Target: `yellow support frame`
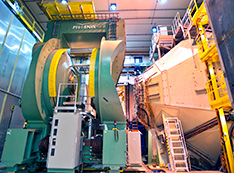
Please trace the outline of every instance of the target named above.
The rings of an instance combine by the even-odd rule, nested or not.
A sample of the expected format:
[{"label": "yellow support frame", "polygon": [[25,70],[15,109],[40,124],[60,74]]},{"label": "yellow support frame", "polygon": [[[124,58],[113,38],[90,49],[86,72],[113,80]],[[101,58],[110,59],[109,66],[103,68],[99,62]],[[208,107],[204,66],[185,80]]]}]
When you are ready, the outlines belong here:
[{"label": "yellow support frame", "polygon": [[199,35],[200,35],[197,40],[197,45],[201,61],[207,64],[208,68],[208,74],[211,79],[206,82],[206,88],[211,108],[216,110],[216,113],[218,121],[223,150],[224,152],[225,163],[227,166],[227,171],[230,173],[234,173],[234,161],[232,149],[229,136],[228,130],[224,113],[224,108],[231,108],[231,104],[229,98],[226,85],[223,74],[223,72],[216,75],[215,74],[213,66],[213,63],[219,61],[219,57],[215,43],[210,46],[205,34],[205,30],[204,25],[209,24],[209,19],[205,8],[204,1],[199,8],[195,0],[192,0],[189,5],[188,12],[190,12],[190,16],[192,24],[198,27]]},{"label": "yellow support frame", "polygon": [[[227,107],[225,106],[231,107],[231,105],[228,94],[226,84],[224,80],[223,72],[222,72],[217,75],[212,75],[212,78],[208,81],[206,83],[206,87],[207,93],[211,108],[213,109],[217,109],[221,107]],[[209,69],[213,71],[214,70],[210,68],[213,68],[212,63],[210,66],[209,64]]]},{"label": "yellow support frame", "polygon": [[59,3],[55,0],[54,2],[46,3],[41,2],[41,5],[42,9],[47,16],[49,20],[53,21],[60,20],[65,20],[84,19],[95,19],[97,18],[95,14],[94,6],[93,1],[79,2],[70,2],[66,4]]}]

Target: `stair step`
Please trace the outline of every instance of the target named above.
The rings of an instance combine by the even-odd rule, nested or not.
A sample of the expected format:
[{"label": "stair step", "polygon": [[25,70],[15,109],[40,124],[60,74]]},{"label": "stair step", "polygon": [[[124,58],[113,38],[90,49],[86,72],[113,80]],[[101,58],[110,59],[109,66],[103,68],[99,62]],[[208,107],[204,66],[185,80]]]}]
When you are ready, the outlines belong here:
[{"label": "stair step", "polygon": [[175,127],[173,129],[177,129],[179,130],[178,125],[177,123],[168,123],[169,129],[171,129],[173,128],[171,127]]},{"label": "stair step", "polygon": [[181,134],[172,133],[167,136],[172,138],[175,137],[181,137]]},{"label": "stair step", "polygon": [[87,142],[88,140],[88,142],[92,140],[90,139],[83,139],[84,142]]},{"label": "stair step", "polygon": [[60,107],[56,107],[55,110],[74,110],[75,109],[74,105],[73,107],[66,106],[68,107],[62,106],[58,106]]},{"label": "stair step", "polygon": [[179,134],[170,134],[169,137],[178,137],[182,135]]},{"label": "stair step", "polygon": [[185,149],[182,147],[172,147],[172,149]]},{"label": "stair step", "polygon": [[173,129],[169,129],[169,131],[179,131],[179,129],[175,128]]},{"label": "stair step", "polygon": [[168,123],[169,127],[170,126],[174,125],[175,126],[179,124],[177,123]]},{"label": "stair step", "polygon": [[182,143],[182,141],[173,141],[173,140],[170,142],[175,143]]},{"label": "stair step", "polygon": [[178,169],[176,170],[181,169],[188,169],[185,167],[175,167],[175,169]]},{"label": "stair step", "polygon": [[175,120],[167,120],[168,123],[177,123],[177,121]]},{"label": "stair step", "polygon": [[184,160],[174,160],[175,163],[186,163],[188,161]]},{"label": "stair step", "polygon": [[91,142],[83,142],[83,146],[91,146]]},{"label": "stair step", "polygon": [[173,154],[177,156],[182,155],[186,155],[183,153],[175,153]]}]

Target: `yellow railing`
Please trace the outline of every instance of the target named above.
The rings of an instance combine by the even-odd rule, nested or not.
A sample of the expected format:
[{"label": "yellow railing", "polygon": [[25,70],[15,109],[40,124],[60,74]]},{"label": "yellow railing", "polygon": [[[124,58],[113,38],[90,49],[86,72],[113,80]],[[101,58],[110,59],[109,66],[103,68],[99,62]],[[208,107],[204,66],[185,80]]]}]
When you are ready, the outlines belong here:
[{"label": "yellow railing", "polygon": [[202,2],[202,3],[198,5],[197,0],[192,0],[189,5],[187,10],[189,13],[189,15],[193,25],[197,25],[196,21],[198,20],[204,24],[209,22],[205,7],[204,2]]},{"label": "yellow railing", "polygon": [[211,61],[214,62],[219,61],[217,55],[218,57],[218,55],[214,39],[213,38],[208,40],[207,38],[201,38],[205,36],[201,35],[199,35],[196,40],[196,42],[200,58],[202,62],[208,61],[211,62]]},{"label": "yellow railing", "polygon": [[97,17],[95,13],[93,1],[77,2],[69,2],[66,4],[58,3],[56,0],[52,1],[48,1],[42,0],[41,3],[41,5],[42,9],[47,16],[49,20],[53,21],[56,20],[65,20],[84,19],[97,19]]},{"label": "yellow railing", "polygon": [[44,36],[44,31],[40,26],[35,20],[32,16],[28,10],[23,4],[20,0],[15,1],[13,2],[10,0],[6,0],[5,2],[9,5],[20,18],[26,26],[34,35],[39,41],[43,42]]},{"label": "yellow railing", "polygon": [[223,74],[223,72],[221,72],[213,78],[206,82],[206,88],[208,96],[209,101],[212,109],[216,109],[225,106],[231,106],[229,99],[229,98],[226,85]]},{"label": "yellow railing", "polygon": [[198,10],[198,6],[196,0],[192,0],[189,5],[188,8],[189,13],[190,11],[190,17],[192,20],[194,16]]},{"label": "yellow railing", "polygon": [[204,49],[203,44],[201,39],[201,35],[199,35],[196,41],[197,46],[199,54],[200,58],[201,57],[204,51]]},{"label": "yellow railing", "polygon": [[224,112],[223,108],[231,108],[231,104],[229,98],[226,84],[224,78],[223,72],[216,75],[217,70],[215,70],[214,66],[214,62],[220,62],[217,49],[210,31],[208,33],[207,30],[209,25],[209,21],[206,9],[205,8],[204,2],[200,1],[199,5],[198,7],[197,0],[191,0],[188,10],[190,13],[192,24],[198,28],[199,34],[197,40],[197,45],[199,52],[200,58],[202,62],[206,63],[208,70],[207,72],[211,79],[206,82],[206,87],[207,93],[211,108],[216,110],[217,120],[218,118],[220,132],[220,136],[223,140],[222,141],[222,145],[224,153],[224,157],[221,158],[225,160],[226,167],[226,171],[230,173],[234,173],[234,161],[232,149],[229,137],[229,134],[225,118]]}]

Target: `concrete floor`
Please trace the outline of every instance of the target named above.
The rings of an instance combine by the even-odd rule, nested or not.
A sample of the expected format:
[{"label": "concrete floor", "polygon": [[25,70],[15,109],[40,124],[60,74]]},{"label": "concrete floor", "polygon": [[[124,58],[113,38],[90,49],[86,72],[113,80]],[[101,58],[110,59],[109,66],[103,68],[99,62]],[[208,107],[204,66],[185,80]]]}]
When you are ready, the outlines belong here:
[{"label": "concrete floor", "polygon": [[[129,168],[124,171],[125,172],[143,172],[150,173],[154,172],[150,170],[147,165],[143,165],[140,167],[127,167]],[[223,172],[217,171],[192,171],[189,173],[221,173]],[[7,173],[5,169],[6,168],[4,164],[0,163],[0,173]],[[167,173],[175,173],[172,171],[170,171],[166,168],[158,168],[158,170],[164,170],[160,172],[164,172],[165,171]],[[157,168],[150,166],[149,167],[155,170],[156,168],[157,170]],[[176,172],[179,173],[185,173],[183,172]],[[92,173],[94,173],[93,171]]]},{"label": "concrete floor", "polygon": [[[158,170],[159,173],[161,172],[159,171],[162,170],[164,171],[160,171],[163,173],[163,172],[168,173],[175,173],[172,171],[170,171],[166,168],[158,168],[154,167],[151,165],[143,165],[140,167],[128,167],[127,171],[128,170],[129,172],[133,172],[129,170],[142,171],[143,171],[147,173],[149,173],[154,172],[151,170]],[[221,173],[223,172],[217,171],[192,171],[189,173]],[[183,172],[175,172],[178,173],[185,173]]]}]

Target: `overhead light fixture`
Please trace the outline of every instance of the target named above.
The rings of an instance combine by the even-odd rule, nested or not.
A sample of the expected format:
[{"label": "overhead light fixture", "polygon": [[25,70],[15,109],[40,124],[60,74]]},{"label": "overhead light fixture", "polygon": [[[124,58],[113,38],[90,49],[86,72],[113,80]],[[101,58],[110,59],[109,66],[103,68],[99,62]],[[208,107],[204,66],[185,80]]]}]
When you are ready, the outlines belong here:
[{"label": "overhead light fixture", "polygon": [[157,32],[157,27],[155,26],[153,27],[152,28],[152,32],[155,33]]},{"label": "overhead light fixture", "polygon": [[61,0],[61,3],[65,5],[66,4],[69,2],[66,0]]},{"label": "overhead light fixture", "polygon": [[110,10],[112,11],[116,11],[117,10],[117,6],[116,3],[111,3],[110,6]]},{"label": "overhead light fixture", "polygon": [[166,0],[160,0],[160,3],[164,3],[168,1]]}]

